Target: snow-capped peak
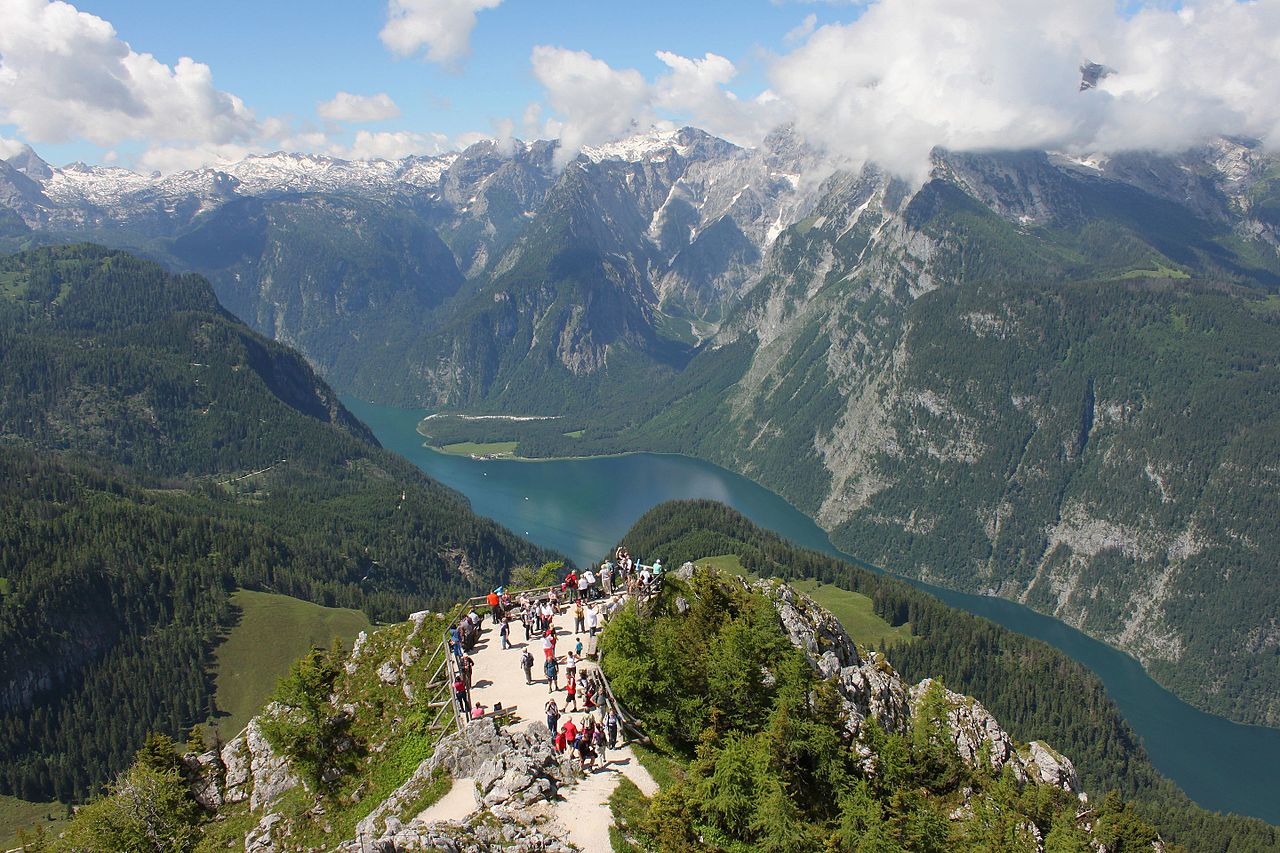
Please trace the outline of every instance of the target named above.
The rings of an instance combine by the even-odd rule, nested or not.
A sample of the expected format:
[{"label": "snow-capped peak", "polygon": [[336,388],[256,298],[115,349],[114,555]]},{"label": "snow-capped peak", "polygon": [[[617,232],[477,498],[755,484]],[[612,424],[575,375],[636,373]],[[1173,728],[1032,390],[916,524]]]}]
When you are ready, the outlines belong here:
[{"label": "snow-capped peak", "polygon": [[584,146],[581,153],[595,163],[607,160],[614,160],[632,162],[661,159],[661,155],[673,149],[682,156],[688,156],[692,147],[684,143],[685,131],[681,129],[665,129],[653,128],[646,132],[626,137],[597,146]]}]

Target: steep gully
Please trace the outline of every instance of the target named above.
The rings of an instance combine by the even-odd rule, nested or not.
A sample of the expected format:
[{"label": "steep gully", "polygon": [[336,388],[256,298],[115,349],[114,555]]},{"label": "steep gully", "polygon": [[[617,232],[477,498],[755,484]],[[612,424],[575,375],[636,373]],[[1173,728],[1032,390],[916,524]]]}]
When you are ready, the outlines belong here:
[{"label": "steep gully", "polygon": [[[491,517],[539,544],[559,550],[579,562],[588,562],[607,552],[647,509],[666,500],[693,498],[717,499],[794,543],[854,562],[861,561],[834,548],[818,525],[782,499],[750,480],[705,462],[687,457],[647,454],[608,458],[537,462],[479,461],[425,449],[415,428],[423,413],[344,399],[349,409],[371,428],[383,446],[405,456],[429,474],[468,496],[476,512]],[[1250,815],[1280,824],[1280,730],[1234,723],[1190,707],[1154,682],[1135,659],[1088,637],[1061,622],[1004,599],[969,595],[918,584],[949,604],[1055,646],[1097,674],[1133,729],[1141,736],[1155,766],[1181,786],[1198,803],[1208,808]]]}]

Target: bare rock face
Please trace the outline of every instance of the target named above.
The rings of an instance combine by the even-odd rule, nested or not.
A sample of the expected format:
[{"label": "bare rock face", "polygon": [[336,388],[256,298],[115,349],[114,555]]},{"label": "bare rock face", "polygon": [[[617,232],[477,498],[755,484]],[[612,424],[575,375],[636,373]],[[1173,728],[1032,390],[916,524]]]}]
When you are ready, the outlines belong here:
[{"label": "bare rock face", "polygon": [[537,803],[554,798],[559,788],[577,783],[577,774],[568,757],[556,754],[551,747],[550,734],[544,723],[536,722],[525,732],[505,732],[491,719],[470,724],[461,732],[447,736],[402,786],[376,807],[357,827],[357,838],[377,838],[396,843],[395,849],[435,849],[414,846],[409,836],[429,835],[439,829],[434,824],[405,830],[396,815],[427,787],[438,769],[446,770],[455,778],[474,778],[478,810],[489,811],[506,809],[517,815]]},{"label": "bare rock face", "polygon": [[[1013,741],[996,720],[976,699],[946,689],[947,716],[953,744],[957,753],[966,764],[977,767],[986,752],[993,770],[999,771],[1009,764],[1018,782],[1026,782],[1029,778]],[[934,679],[925,679],[910,689],[913,713],[926,692],[934,683]]]},{"label": "bare rock face", "polygon": [[[300,780],[290,771],[284,757],[276,754],[265,737],[258,722],[258,718],[254,718],[240,735],[224,746],[220,757],[226,768],[222,798],[225,803],[238,803],[247,799],[254,810],[274,801],[285,792],[301,784]],[[273,709],[268,705],[267,713]]]},{"label": "bare rock face", "polygon": [[189,753],[183,756],[182,760],[187,769],[188,777],[191,781],[191,791],[194,798],[202,807],[210,811],[214,811],[223,804],[222,787],[225,771],[219,752],[210,750],[199,754]]},{"label": "bare rock face", "polygon": [[1029,773],[1036,781],[1079,793],[1081,788],[1078,774],[1071,761],[1040,741],[1032,741],[1027,748],[1023,757]]},{"label": "bare rock face", "polygon": [[245,837],[245,853],[272,853],[277,850],[272,834],[275,827],[283,818],[281,814],[273,813],[264,816],[258,824]]},{"label": "bare rock face", "polygon": [[[842,698],[847,731],[857,738],[865,721],[872,716],[889,732],[906,733],[918,706],[934,681],[929,678],[910,688],[882,655],[872,650],[861,654],[838,620],[810,598],[775,580],[757,582],[750,588],[772,600],[790,642],[801,650],[818,672],[835,683]],[[996,772],[1008,766],[1019,782],[1052,785],[1069,791],[1080,792],[1079,777],[1070,761],[1038,740],[1020,749],[991,713],[975,699],[946,689],[947,721],[956,753],[971,767],[988,760]]]},{"label": "bare rock face", "polygon": [[791,643],[804,652],[812,665],[825,678],[834,679],[843,698],[847,731],[856,736],[867,717],[874,716],[888,731],[905,732],[910,724],[910,699],[907,686],[883,657],[874,651],[862,656],[838,620],[810,598],[777,581],[759,581],[751,588],[771,599]]}]

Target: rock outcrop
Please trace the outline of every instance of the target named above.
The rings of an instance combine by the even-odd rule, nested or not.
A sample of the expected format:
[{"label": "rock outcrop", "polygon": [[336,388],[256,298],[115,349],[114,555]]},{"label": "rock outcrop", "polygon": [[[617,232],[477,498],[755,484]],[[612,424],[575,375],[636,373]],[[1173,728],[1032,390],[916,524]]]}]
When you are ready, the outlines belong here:
[{"label": "rock outcrop", "polygon": [[[751,588],[771,599],[790,642],[804,653],[814,668],[837,686],[843,701],[847,730],[856,737],[868,717],[874,717],[888,732],[907,732],[925,694],[935,682],[928,678],[913,686],[907,685],[881,653],[859,650],[836,617],[812,600],[776,579],[756,582]],[[1020,748],[989,711],[976,699],[944,689],[948,725],[957,755],[971,767],[988,761],[997,772],[1008,766],[1018,782],[1052,785],[1072,792],[1080,792],[1079,777],[1071,761],[1038,740]]]},{"label": "rock outcrop", "polygon": [[539,802],[555,797],[560,788],[577,783],[577,776],[569,757],[553,752],[549,731],[543,723],[535,722],[525,732],[507,732],[490,719],[472,724],[442,740],[431,757],[422,763],[406,782],[375,808],[357,827],[357,837],[387,839],[403,832],[405,828],[398,817],[406,806],[420,796],[441,769],[456,779],[474,779],[477,806],[489,811],[502,807],[514,814]]},{"label": "rock outcrop", "polygon": [[[223,802],[230,804],[248,800],[252,809],[256,810],[273,802],[287,791],[301,784],[297,776],[292,773],[285,758],[274,751],[260,727],[259,718],[255,717],[237,737],[225,745],[220,755],[225,771],[221,795]],[[269,705],[264,713],[273,713],[276,709]]]}]

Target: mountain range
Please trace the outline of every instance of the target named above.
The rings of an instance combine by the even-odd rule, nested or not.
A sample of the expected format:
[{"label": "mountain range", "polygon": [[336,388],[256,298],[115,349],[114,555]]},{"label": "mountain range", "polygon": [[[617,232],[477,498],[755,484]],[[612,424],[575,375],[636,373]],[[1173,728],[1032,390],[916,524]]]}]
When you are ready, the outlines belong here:
[{"label": "mountain range", "polygon": [[525,456],[645,449],[693,453],[754,477],[818,519],[840,547],[902,575],[1020,600],[1137,655],[1158,679],[1198,706],[1248,722],[1280,724],[1280,602],[1268,556],[1280,548],[1280,298],[1278,162],[1251,140],[1218,139],[1185,153],[1076,156],[1050,152],[934,152],[931,178],[915,187],[872,165],[831,164],[785,128],[748,150],[687,127],[649,133],[584,151],[560,169],[554,143],[482,142],[452,156],[361,162],[277,153],[210,170],[146,177],[120,169],[49,166],[28,150],[0,165],[0,241],[13,248],[74,238],[127,247],[172,267],[205,274],[225,307],[263,333],[297,348],[339,390],[379,402],[459,411],[562,416],[558,423],[432,420],[432,441],[517,439]]}]

